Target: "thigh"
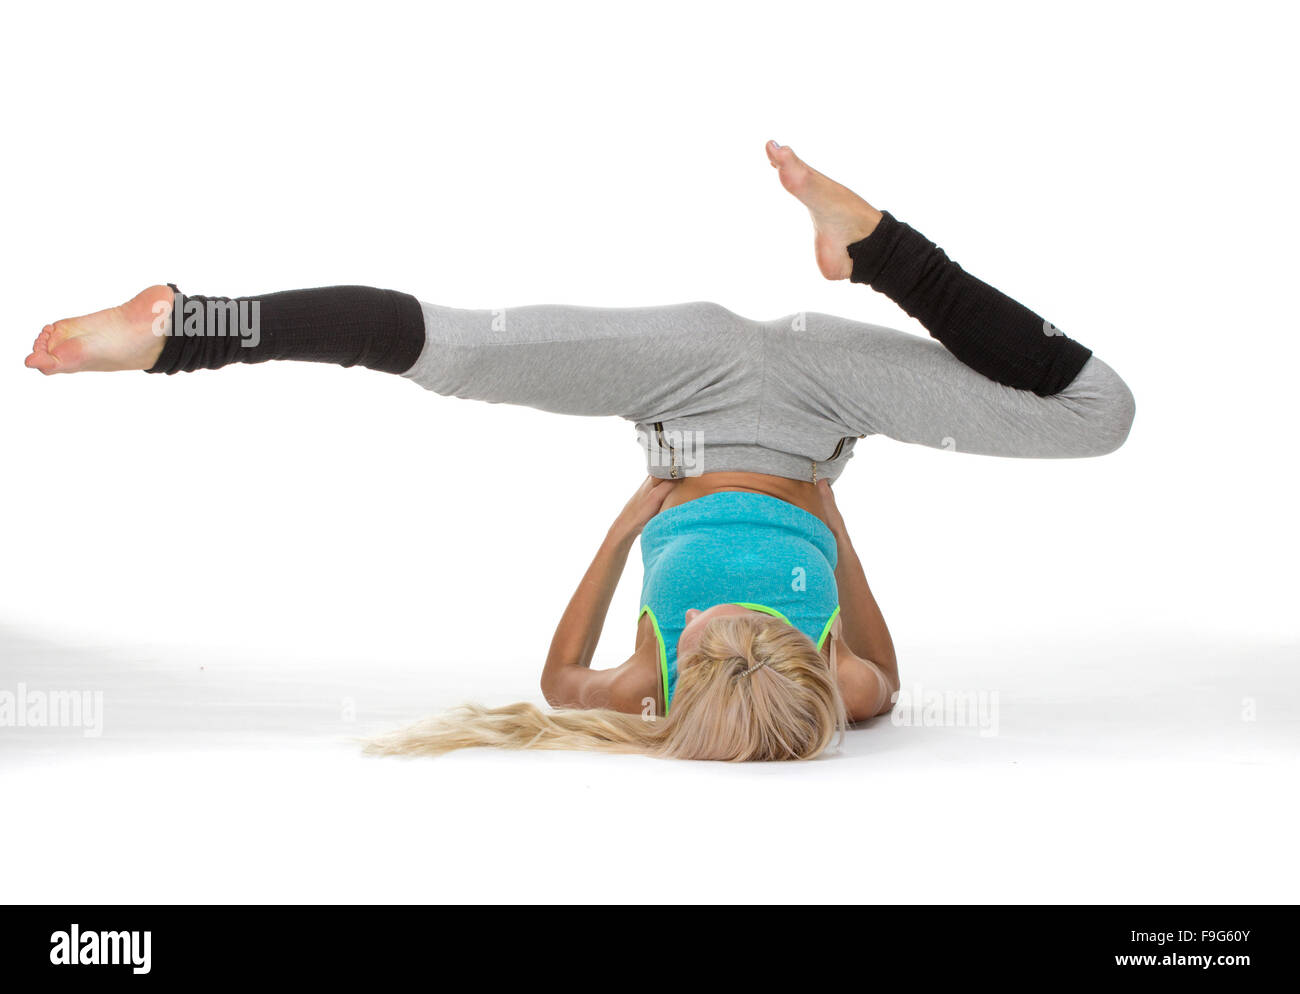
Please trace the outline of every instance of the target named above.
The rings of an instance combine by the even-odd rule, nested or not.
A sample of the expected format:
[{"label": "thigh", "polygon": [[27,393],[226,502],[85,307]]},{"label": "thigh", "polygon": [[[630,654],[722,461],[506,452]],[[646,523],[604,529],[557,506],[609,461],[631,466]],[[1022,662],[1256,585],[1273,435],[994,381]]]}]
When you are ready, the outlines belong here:
[{"label": "thigh", "polygon": [[423,302],[426,342],[420,358],[404,375],[428,389],[446,396],[520,405],[570,415],[617,416],[636,422],[652,423],[734,409],[752,386],[754,325],[716,303],[694,302],[635,308],[608,308],[553,304],[531,305],[492,310],[452,308]]},{"label": "thigh", "polygon": [[810,312],[775,327],[770,339],[769,362],[783,369],[770,397],[777,418],[818,418],[845,435],[882,434],[900,441],[980,454],[1019,457],[1073,457],[1105,454],[1123,442],[1133,418],[1133,394],[1109,366],[1093,356],[1073,382],[1058,394],[1046,397],[1002,385],[970,369],[933,339],[835,316]]}]

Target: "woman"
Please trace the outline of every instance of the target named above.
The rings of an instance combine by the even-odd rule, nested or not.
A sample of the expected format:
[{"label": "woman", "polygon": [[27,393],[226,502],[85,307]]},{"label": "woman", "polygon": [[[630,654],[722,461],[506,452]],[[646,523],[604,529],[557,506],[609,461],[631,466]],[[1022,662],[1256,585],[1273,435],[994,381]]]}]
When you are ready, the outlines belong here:
[{"label": "woman", "polygon": [[[870,434],[969,452],[1018,457],[1085,457],[1110,453],[1126,440],[1135,411],[1131,392],[1114,371],[1050,323],[964,271],[926,237],[803,163],[790,148],[769,141],[766,152],[782,183],[812,213],[817,263],[826,278],[864,283],[887,295],[925,327],[934,341],[817,312],[753,322],[710,302],[624,309],[545,305],[484,312],[423,303],[408,294],[365,287],[329,287],[238,299],[187,297],[174,285],[150,287],[122,306],[45,326],[25,362],[44,373],[129,369],[169,373],[276,359],[334,362],[396,373],[440,394],[581,415],[617,415],[635,423],[645,442],[651,475],[618,515],[560,621],[541,677],[550,713],[526,703],[492,709],[469,705],[371,742],[374,752],[434,754],[469,746],[603,749],[681,758],[736,760],[808,759],[820,754],[847,723],[887,712],[900,683],[894,647],[830,489],[860,438]],[[592,671],[591,659],[628,554],[639,535],[645,568],[635,651],[617,668]]]}]

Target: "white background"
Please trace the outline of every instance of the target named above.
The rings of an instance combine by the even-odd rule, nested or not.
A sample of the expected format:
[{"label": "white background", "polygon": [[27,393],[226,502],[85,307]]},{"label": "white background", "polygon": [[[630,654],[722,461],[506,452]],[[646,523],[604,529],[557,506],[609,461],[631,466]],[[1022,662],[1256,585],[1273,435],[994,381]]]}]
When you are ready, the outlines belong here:
[{"label": "white background", "polygon": [[[1286,4],[903,5],[856,2],[815,4],[25,5],[3,13],[3,347],[0,364],[0,688],[103,690],[107,716],[99,740],[70,729],[0,729],[2,820],[9,901],[497,900],[1274,901],[1296,898],[1293,838],[1299,708],[1295,565],[1296,193],[1294,18]],[[983,458],[865,439],[836,491],[895,637],[906,687],[998,694],[1000,731],[872,723],[815,764],[739,767],[559,753],[468,753],[410,762],[361,759],[347,738],[459,702],[532,699],[554,625],[606,527],[645,473],[632,426],[440,398],[376,371],[281,363],[163,378],[136,373],[44,378],[21,363],[44,322],[116,304],[157,281],[226,296],[337,283],[370,283],[463,308],[558,302],[619,306],[711,299],[756,319],[815,309],[922,332],[885,297],[817,275],[806,212],[783,192],[762,151],[771,137],[940,243],[956,260],[1087,344],[1125,377],[1138,399],[1131,440],[1105,459],[1038,462]],[[631,651],[641,572],[634,552],[596,660],[615,665]]]}]

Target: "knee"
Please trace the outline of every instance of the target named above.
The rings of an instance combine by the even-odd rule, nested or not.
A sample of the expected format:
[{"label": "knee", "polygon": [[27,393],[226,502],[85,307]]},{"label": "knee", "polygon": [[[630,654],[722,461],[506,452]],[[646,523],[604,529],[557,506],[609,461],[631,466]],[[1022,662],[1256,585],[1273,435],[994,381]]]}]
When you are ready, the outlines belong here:
[{"label": "knee", "polygon": [[1095,389],[1092,393],[1092,408],[1089,419],[1091,426],[1091,455],[1107,455],[1119,449],[1128,438],[1135,418],[1136,404],[1132,391],[1122,378],[1112,369],[1094,357],[1089,362],[1098,366]]}]

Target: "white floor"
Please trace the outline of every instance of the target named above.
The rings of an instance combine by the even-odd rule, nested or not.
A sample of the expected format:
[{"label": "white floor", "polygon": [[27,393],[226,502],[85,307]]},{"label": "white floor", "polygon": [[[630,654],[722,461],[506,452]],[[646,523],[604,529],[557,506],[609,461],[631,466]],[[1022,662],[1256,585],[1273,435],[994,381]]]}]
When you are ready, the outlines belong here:
[{"label": "white floor", "polygon": [[913,646],[911,692],[980,690],[996,694],[997,711],[977,726],[876,723],[852,731],[838,753],[808,764],[734,766],[557,753],[504,754],[478,750],[434,760],[378,760],[361,757],[347,738],[452,703],[471,685],[492,703],[529,691],[513,678],[370,662],[309,667],[267,658],[221,659],[196,649],[58,644],[11,628],[0,631],[0,692],[94,688],[104,692],[102,735],[75,728],[0,727],[5,899],[12,902],[459,901],[518,900],[1216,902],[1294,901],[1300,879],[1294,848],[1300,721],[1296,644],[1186,641],[1140,632],[1050,650],[1028,638],[1012,652]]}]

